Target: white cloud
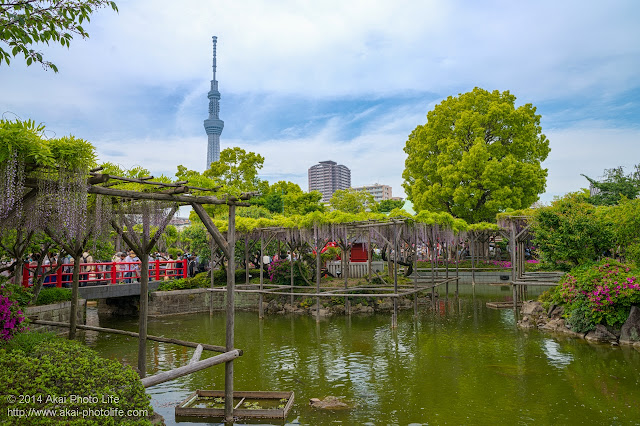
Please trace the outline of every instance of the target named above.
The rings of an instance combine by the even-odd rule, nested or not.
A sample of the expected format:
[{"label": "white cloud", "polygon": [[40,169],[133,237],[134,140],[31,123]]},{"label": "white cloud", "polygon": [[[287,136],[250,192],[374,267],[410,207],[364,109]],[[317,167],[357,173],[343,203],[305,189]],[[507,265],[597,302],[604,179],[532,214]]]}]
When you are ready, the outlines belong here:
[{"label": "white cloud", "polygon": [[561,196],[569,192],[577,191],[581,188],[588,188],[589,184],[582,174],[596,179],[602,176],[605,169],[623,166],[630,172],[633,166],[640,163],[640,129],[636,128],[616,129],[602,127],[603,123],[591,122],[586,122],[577,127],[560,130],[554,130],[547,132],[550,142],[551,152],[543,166],[549,169],[547,191],[540,199],[545,202],[549,202],[556,196]]},{"label": "white cloud", "polygon": [[[201,124],[207,109],[206,94],[211,76],[211,35],[218,35],[218,77],[222,94],[223,146],[238,146],[261,153],[266,158],[263,175],[273,181],[280,175],[306,189],[306,169],[320,160],[331,159],[351,167],[353,185],[378,182],[392,185],[395,194],[400,194],[406,137],[440,98],[479,87],[512,91],[520,101],[542,106],[544,131],[551,141],[552,152],[544,165],[550,169],[546,199],[587,185],[580,173],[598,177],[605,168],[638,163],[638,131],[630,127],[637,117],[640,80],[639,3],[621,0],[607,2],[559,1],[520,2],[488,1],[349,1],[329,0],[322,2],[238,0],[171,2],[164,0],[119,0],[119,14],[106,9],[96,13],[87,28],[92,38],[72,41],[71,48],[43,47],[44,55],[57,64],[61,73],[44,72],[37,66],[25,67],[17,57],[10,66],[0,65],[0,112],[8,111],[43,123],[58,135],[71,133],[94,142],[102,160],[116,161],[128,167],[139,164],[157,173],[173,174],[178,163],[201,171],[207,141]],[[340,101],[355,107],[331,110]]]}]

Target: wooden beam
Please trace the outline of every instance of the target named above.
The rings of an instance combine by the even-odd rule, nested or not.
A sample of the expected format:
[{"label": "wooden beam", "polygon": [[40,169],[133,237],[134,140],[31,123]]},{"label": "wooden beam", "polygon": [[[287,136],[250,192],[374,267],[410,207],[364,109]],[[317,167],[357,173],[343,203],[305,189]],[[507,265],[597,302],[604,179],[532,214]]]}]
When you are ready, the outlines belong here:
[{"label": "wooden beam", "polygon": [[92,193],[124,198],[137,199],[142,199],[177,202],[207,204],[213,204],[218,205],[227,204],[226,200],[219,199],[215,197],[207,196],[196,196],[175,194],[175,195],[159,193],[143,192],[128,190],[110,188],[98,186],[90,186],[88,189],[88,193]]},{"label": "wooden beam", "polygon": [[220,247],[224,254],[227,259],[231,258],[230,246],[224,236],[220,232],[211,219],[207,213],[201,205],[197,203],[191,203],[193,209],[201,220],[206,228],[209,232],[217,245]]},{"label": "wooden beam", "polygon": [[222,354],[203,360],[191,363],[185,366],[168,371],[162,372],[158,374],[141,379],[142,384],[146,388],[190,374],[207,368],[216,365],[223,363],[227,363],[243,355],[237,350],[232,350]]},{"label": "wooden beam", "polygon": [[194,353],[189,363],[189,364],[193,364],[199,361],[201,357],[203,350],[203,349],[202,345],[199,344],[194,352]]},{"label": "wooden beam", "polygon": [[[203,344],[192,342],[156,336],[151,335],[147,335],[147,340],[158,341],[158,342],[175,344],[181,346],[196,348],[200,345],[205,350],[216,352],[226,352],[226,348],[222,346]],[[137,338],[140,337],[138,333],[116,329],[83,325],[77,325],[78,329],[124,335]],[[70,324],[62,322],[50,321],[34,319],[30,321],[34,324],[62,327],[69,327]],[[241,350],[237,349],[242,354]]]},{"label": "wooden beam", "polygon": [[188,190],[188,188],[184,186],[178,186],[180,187],[172,188],[171,188],[167,190],[164,190],[160,193],[169,194],[177,194],[186,193]]}]

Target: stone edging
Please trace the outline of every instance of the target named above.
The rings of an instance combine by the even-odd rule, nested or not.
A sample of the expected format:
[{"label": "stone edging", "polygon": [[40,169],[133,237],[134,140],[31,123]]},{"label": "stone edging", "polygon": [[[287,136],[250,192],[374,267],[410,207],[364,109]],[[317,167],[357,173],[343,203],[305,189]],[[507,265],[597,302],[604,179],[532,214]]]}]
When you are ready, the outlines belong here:
[{"label": "stone edging", "polygon": [[564,311],[562,306],[552,305],[547,313],[545,312],[541,302],[533,301],[524,301],[521,309],[522,319],[516,324],[522,328],[537,328],[541,330],[559,333],[575,337],[582,338],[588,341],[604,343],[610,343],[613,345],[627,345],[640,348],[640,308],[636,306],[632,306],[631,311],[627,320],[619,330],[608,328],[601,324],[597,325],[595,329],[586,333],[580,333],[572,331],[566,324],[565,319],[561,317]]}]

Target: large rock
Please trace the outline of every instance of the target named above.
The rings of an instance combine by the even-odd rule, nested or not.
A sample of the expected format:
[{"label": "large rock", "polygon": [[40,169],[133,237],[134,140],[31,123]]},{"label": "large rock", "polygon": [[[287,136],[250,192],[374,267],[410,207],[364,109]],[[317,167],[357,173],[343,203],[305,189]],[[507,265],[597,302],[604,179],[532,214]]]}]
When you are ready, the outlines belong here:
[{"label": "large rock", "polygon": [[277,313],[281,311],[282,311],[283,307],[281,303],[280,303],[276,300],[271,300],[267,305],[266,309],[264,310],[268,313]]},{"label": "large rock", "polygon": [[361,304],[355,305],[357,306],[352,307],[352,313],[355,314],[372,314],[375,312],[374,311],[373,307],[369,306],[364,306]]},{"label": "large rock", "polygon": [[551,331],[562,332],[566,332],[564,331],[569,330],[566,324],[564,319],[560,318],[561,319],[552,319],[544,325],[539,328],[541,329]]},{"label": "large rock", "polygon": [[523,319],[517,322],[518,327],[527,329],[530,328],[534,328],[536,327],[536,323],[532,321],[531,320],[529,316],[524,316]]},{"label": "large rock", "polygon": [[564,307],[559,305],[551,305],[547,313],[547,316],[552,319],[557,319],[561,318],[564,313]]},{"label": "large rock", "polygon": [[315,309],[313,309],[310,311],[312,316],[316,316],[317,314],[320,318],[324,317],[327,317],[332,315],[332,313],[329,309],[321,308],[319,311]]},{"label": "large rock", "polygon": [[632,344],[640,341],[640,308],[636,306],[632,306],[629,316],[627,320],[624,324],[621,329],[620,339],[620,343]]},{"label": "large rock", "polygon": [[589,341],[606,342],[617,342],[617,337],[612,333],[602,324],[598,324],[595,329],[589,332],[585,335],[585,339]]},{"label": "large rock", "polygon": [[543,314],[544,310],[541,302],[531,301],[524,301],[522,307],[520,311],[523,316],[539,316]]},{"label": "large rock", "polygon": [[388,311],[393,310],[393,301],[385,299],[382,302],[377,305],[376,310],[377,311]]}]

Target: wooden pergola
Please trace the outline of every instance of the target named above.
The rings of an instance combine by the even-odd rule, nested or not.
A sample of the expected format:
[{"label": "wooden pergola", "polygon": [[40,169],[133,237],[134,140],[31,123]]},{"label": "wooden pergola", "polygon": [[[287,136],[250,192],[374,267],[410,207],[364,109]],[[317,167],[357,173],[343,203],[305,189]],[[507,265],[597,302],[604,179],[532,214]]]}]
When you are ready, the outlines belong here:
[{"label": "wooden pergola", "polygon": [[[289,296],[292,305],[294,297],[314,297],[316,301],[316,320],[320,319],[320,298],[345,297],[345,313],[351,313],[350,298],[360,297],[369,298],[391,298],[393,302],[392,328],[397,327],[398,298],[414,295],[414,312],[417,316],[417,295],[430,290],[432,305],[435,301],[435,288],[445,284],[447,296],[449,283],[456,282],[456,296],[458,292],[458,272],[450,271],[447,263],[444,276],[438,274],[434,266],[436,249],[431,249],[431,272],[421,276],[417,267],[417,249],[420,242],[434,248],[438,242],[446,246],[453,243],[456,248],[464,235],[456,235],[449,229],[434,224],[430,225],[402,218],[392,218],[384,221],[371,221],[324,224],[314,224],[312,228],[291,228],[279,227],[257,228],[246,233],[245,238],[252,237],[260,242],[260,285],[245,285],[236,287],[235,292],[259,294],[259,317],[264,318],[263,299],[265,295]],[[288,243],[292,259],[296,247],[300,247],[300,242],[307,244],[315,253],[319,253],[329,241],[334,241],[343,250],[341,276],[344,280],[344,288],[321,286],[321,257],[316,255],[315,287],[294,285],[293,262],[291,262],[290,285],[267,284],[264,280],[264,247],[276,239]],[[367,265],[368,283],[354,287],[348,287],[350,250],[354,242],[366,240],[369,253]],[[373,270],[371,262],[372,243],[388,247],[390,258],[390,282]],[[403,285],[398,283],[398,266],[402,253],[415,264],[412,285]],[[211,286],[213,292],[222,292],[230,290]],[[374,273],[382,284],[374,284],[372,278]],[[245,250],[245,262],[247,254]]]},{"label": "wooden pergola", "polygon": [[516,310],[518,306],[518,300],[523,300],[526,296],[528,286],[556,286],[563,273],[555,272],[525,272],[525,265],[526,261],[525,251],[526,245],[531,239],[532,216],[524,215],[513,215],[502,218],[499,222],[501,228],[500,233],[509,240],[511,260],[511,282],[513,294],[513,305]]}]

